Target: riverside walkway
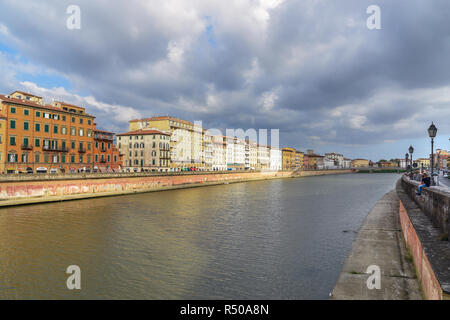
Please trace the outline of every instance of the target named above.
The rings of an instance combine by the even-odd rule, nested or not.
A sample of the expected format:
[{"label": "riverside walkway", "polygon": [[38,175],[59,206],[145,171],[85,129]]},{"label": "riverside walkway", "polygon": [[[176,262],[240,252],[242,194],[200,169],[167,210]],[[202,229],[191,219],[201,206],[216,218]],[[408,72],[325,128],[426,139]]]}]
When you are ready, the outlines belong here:
[{"label": "riverside walkway", "polygon": [[[335,300],[416,300],[423,299],[413,264],[403,240],[399,217],[399,199],[395,190],[389,192],[379,200],[364,221],[355,239],[350,253],[346,260],[336,285],[330,297]],[[380,289],[369,289],[367,283],[371,274],[367,273],[369,266],[378,266],[380,270],[380,276],[381,284]]]}]

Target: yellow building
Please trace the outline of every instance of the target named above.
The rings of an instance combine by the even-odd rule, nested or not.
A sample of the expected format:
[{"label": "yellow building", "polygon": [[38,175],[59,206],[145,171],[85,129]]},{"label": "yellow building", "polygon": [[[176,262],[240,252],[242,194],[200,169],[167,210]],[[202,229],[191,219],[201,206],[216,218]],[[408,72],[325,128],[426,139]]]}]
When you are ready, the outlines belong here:
[{"label": "yellow building", "polygon": [[130,131],[145,129],[157,129],[165,132],[169,132],[171,137],[170,142],[171,158],[170,168],[171,166],[172,171],[179,171],[183,168],[189,168],[193,167],[199,169],[204,168],[203,159],[203,129],[199,126],[197,126],[191,122],[184,120],[168,116],[164,116],[130,121],[129,126]]},{"label": "yellow building", "polygon": [[295,168],[303,168],[304,164],[304,152],[298,151],[296,151],[295,156]]},{"label": "yellow building", "polygon": [[293,148],[283,148],[282,151],[282,169],[285,170],[293,170],[295,169],[296,159],[296,150]]},{"label": "yellow building", "polygon": [[369,160],[363,159],[353,159],[351,162],[352,169],[353,168],[365,168],[369,167]]},{"label": "yellow building", "polygon": [[417,159],[413,162],[417,163],[419,169],[420,168],[421,168],[423,164],[424,169],[425,168],[427,168],[431,167],[431,162],[429,158],[421,158]]}]

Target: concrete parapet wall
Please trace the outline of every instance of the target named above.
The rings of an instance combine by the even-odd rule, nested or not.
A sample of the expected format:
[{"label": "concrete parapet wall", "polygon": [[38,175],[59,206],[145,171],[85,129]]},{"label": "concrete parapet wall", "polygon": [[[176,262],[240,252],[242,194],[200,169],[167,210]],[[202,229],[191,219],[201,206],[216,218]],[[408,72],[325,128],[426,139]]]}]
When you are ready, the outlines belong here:
[{"label": "concrete parapet wall", "polygon": [[318,170],[312,171],[314,170],[308,171],[296,171],[293,175],[296,177],[300,177],[317,176],[326,175],[341,174],[345,174],[352,173],[354,172],[350,169],[345,169],[339,170]]},{"label": "concrete parapet wall", "polygon": [[434,226],[439,229],[442,234],[448,233],[450,229],[449,215],[450,201],[450,194],[437,187],[424,188],[420,197],[416,195],[420,182],[411,180],[406,176],[402,176],[402,187],[408,195],[431,220]]},{"label": "concrete parapet wall", "polygon": [[[431,300],[446,300],[450,299],[450,242],[441,240],[442,229],[438,228],[441,217],[432,222],[432,217],[438,215],[435,210],[434,215],[426,215],[423,209],[430,210],[431,206],[424,203],[426,201],[434,201],[444,195],[434,188],[430,188],[426,190],[428,197],[422,200],[416,197],[414,188],[419,184],[404,177],[397,184],[397,193],[400,200],[399,214],[401,227],[404,239],[407,246],[410,250],[417,274],[419,278],[425,298]],[[441,203],[438,199],[436,203]]]}]

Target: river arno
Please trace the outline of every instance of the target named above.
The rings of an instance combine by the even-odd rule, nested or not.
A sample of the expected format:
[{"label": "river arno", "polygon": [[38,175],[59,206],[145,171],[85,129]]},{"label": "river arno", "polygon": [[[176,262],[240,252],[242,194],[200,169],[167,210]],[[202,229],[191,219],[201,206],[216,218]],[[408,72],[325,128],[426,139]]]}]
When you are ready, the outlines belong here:
[{"label": "river arno", "polygon": [[[357,230],[372,207],[386,192],[392,189],[399,176],[395,174],[355,174],[263,181],[134,195],[0,209],[0,299],[285,299],[327,299],[336,282]],[[68,265],[78,265],[81,269],[81,291],[69,291],[66,286]]]}]

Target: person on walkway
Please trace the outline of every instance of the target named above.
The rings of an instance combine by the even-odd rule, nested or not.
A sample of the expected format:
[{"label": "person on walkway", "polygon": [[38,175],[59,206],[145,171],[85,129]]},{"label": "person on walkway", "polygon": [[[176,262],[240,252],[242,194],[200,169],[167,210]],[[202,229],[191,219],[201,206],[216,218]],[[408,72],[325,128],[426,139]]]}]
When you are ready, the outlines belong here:
[{"label": "person on walkway", "polygon": [[425,173],[424,172],[422,180],[422,184],[418,187],[418,191],[417,195],[421,196],[421,192],[423,188],[428,187],[430,187],[431,183],[431,180],[429,176]]}]

